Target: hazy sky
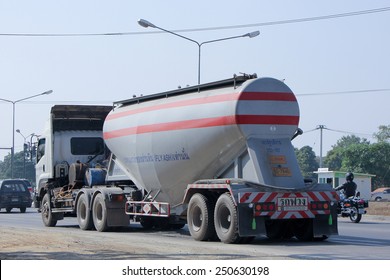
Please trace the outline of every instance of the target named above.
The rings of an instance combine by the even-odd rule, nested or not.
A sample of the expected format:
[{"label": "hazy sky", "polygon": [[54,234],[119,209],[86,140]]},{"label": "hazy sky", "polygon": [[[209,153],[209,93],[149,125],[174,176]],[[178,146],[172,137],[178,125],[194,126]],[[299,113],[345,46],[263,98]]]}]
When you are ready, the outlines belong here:
[{"label": "hazy sky", "polygon": [[[134,95],[155,93],[197,83],[198,48],[196,44],[167,33],[149,33],[157,30],[139,26],[136,20],[143,18],[165,29],[178,31],[191,30],[180,34],[201,42],[248,33],[257,30],[261,32],[260,36],[252,39],[244,38],[209,44],[202,46],[201,81],[206,82],[229,78],[240,72],[250,73],[282,79],[297,94],[301,113],[300,127],[306,132],[294,141],[294,145],[299,148],[306,145],[312,146],[316,154],[320,154],[320,131],[315,129],[319,124],[336,131],[324,130],[324,154],[348,131],[373,142],[372,134],[378,131],[378,125],[390,125],[390,9],[382,12],[315,20],[293,22],[294,20],[364,11],[390,7],[390,1],[337,0],[317,1],[302,0],[288,1],[265,1],[261,0],[231,1],[184,1],[76,0],[57,1],[43,0],[0,0],[0,98],[14,101],[49,90],[55,91],[51,94],[15,104],[15,128],[20,130],[24,136],[41,133],[52,104],[110,104],[114,101],[130,98]],[[12,147],[12,104],[0,100],[0,148]],[[15,153],[23,149],[23,137],[15,133]],[[78,35],[82,36],[14,36],[10,34]],[[118,32],[124,35],[83,36],[81,34],[101,34]],[[7,154],[9,150],[0,150],[0,161]]]}]

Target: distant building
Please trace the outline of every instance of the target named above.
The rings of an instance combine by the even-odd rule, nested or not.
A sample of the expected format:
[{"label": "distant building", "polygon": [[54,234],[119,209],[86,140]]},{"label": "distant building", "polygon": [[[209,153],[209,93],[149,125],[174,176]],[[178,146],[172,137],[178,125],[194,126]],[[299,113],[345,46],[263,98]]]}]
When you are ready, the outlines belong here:
[{"label": "distant building", "polygon": [[[318,171],[314,171],[314,173],[318,174],[318,183],[326,183],[330,184],[334,188],[342,184],[346,181],[345,178],[347,172],[337,171],[331,171],[327,168],[319,168]],[[371,192],[372,188],[371,179],[377,175],[357,173],[353,172],[354,176],[354,181],[357,185],[357,191],[360,191],[361,197],[368,200],[371,198]]]}]

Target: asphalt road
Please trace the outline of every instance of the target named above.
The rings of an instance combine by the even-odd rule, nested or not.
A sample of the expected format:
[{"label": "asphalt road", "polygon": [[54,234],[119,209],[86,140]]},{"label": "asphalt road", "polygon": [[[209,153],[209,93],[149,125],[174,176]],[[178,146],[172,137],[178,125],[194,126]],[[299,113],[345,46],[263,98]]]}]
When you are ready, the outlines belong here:
[{"label": "asphalt road", "polygon": [[[339,218],[339,235],[331,237],[325,241],[309,242],[301,242],[295,239],[279,241],[272,241],[267,238],[258,238],[249,244],[230,245],[219,242],[197,242],[192,239],[186,227],[180,230],[164,231],[146,231],[138,224],[134,224],[127,228],[123,228],[119,231],[102,233],[94,231],[83,231],[79,229],[76,218],[67,217],[61,221],[53,228],[47,228],[43,226],[40,215],[35,209],[31,208],[24,214],[15,209],[10,213],[5,213],[4,208],[0,213],[0,230],[11,230],[17,234],[21,232],[42,235],[42,244],[35,240],[34,243],[40,252],[31,252],[23,257],[30,259],[38,258],[51,259],[161,259],[261,259],[340,260],[344,259],[351,260],[390,260],[390,217],[365,215],[359,224],[352,223],[346,218]],[[67,252],[62,248],[55,252],[55,246],[49,246],[51,250],[43,257],[45,240],[52,236],[60,237],[65,242],[69,242]],[[7,259],[17,258],[16,253],[22,254],[29,250],[15,251],[1,243],[5,242],[2,237],[0,241],[0,255]]]}]

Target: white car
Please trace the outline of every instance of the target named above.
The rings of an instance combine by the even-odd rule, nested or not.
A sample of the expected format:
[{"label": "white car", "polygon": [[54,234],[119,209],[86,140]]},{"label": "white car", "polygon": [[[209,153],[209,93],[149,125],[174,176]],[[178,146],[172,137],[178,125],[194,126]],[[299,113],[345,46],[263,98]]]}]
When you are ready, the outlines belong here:
[{"label": "white car", "polygon": [[390,188],[386,188],[380,191],[374,192],[373,192],[371,196],[371,200],[374,201],[390,201]]}]

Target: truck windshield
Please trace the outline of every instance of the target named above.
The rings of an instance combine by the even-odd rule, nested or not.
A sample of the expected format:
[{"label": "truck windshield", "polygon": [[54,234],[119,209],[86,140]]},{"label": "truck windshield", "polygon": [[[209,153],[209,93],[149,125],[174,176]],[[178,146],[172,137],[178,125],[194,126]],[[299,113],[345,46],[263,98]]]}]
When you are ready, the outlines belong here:
[{"label": "truck windshield", "polygon": [[104,143],[102,138],[98,137],[73,137],[75,138],[71,138],[71,151],[72,155],[97,155],[104,154]]}]

